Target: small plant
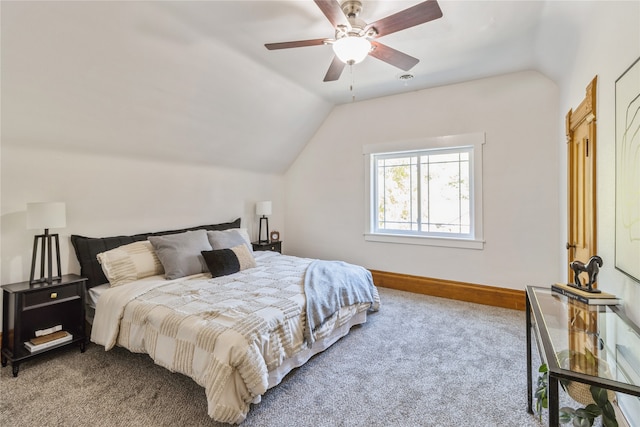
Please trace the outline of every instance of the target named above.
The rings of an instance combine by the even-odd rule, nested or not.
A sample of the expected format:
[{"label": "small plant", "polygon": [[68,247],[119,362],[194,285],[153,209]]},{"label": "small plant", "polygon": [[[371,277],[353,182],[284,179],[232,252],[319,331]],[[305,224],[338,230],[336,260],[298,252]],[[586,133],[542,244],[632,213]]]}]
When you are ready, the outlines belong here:
[{"label": "small plant", "polygon": [[537,382],[537,387],[535,391],[536,406],[536,413],[537,413],[541,422],[542,418],[542,409],[548,408],[548,369],[547,365],[543,363],[539,368],[538,372],[540,373]]},{"label": "small plant", "polygon": [[597,417],[602,416],[602,423],[603,427],[618,427],[617,421],[613,407],[609,400],[607,390],[591,385],[590,390],[595,404],[590,404],[583,408],[575,409],[567,407],[560,408],[559,413],[559,419],[562,424],[567,423],[572,421],[573,426],[578,427],[592,427]]},{"label": "small plant", "polygon": [[[571,422],[574,427],[591,427],[597,418],[602,416],[602,423],[603,427],[618,427],[617,421],[613,407],[609,399],[607,390],[597,386],[590,386],[590,392],[595,403],[589,404],[582,408],[575,409],[568,407],[563,407],[559,409],[559,419],[560,423],[565,424]],[[548,369],[547,365],[543,363],[538,370],[540,374],[538,378],[537,385],[534,396],[536,399],[536,411],[541,421],[542,417],[542,410],[548,408]],[[566,392],[566,381],[559,382]]]}]

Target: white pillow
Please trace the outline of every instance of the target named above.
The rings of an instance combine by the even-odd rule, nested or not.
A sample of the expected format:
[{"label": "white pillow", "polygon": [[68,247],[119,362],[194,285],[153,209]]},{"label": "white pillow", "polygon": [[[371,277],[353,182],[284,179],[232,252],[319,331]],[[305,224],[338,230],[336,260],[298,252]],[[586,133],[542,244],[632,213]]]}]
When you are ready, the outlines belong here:
[{"label": "white pillow", "polygon": [[248,252],[253,252],[252,246],[248,232],[246,228],[235,228],[235,229],[207,231],[207,236],[211,245],[214,250],[229,249],[244,243],[250,251]]},{"label": "white pillow", "polygon": [[107,279],[112,287],[120,286],[143,278],[164,273],[163,267],[150,242],[146,241],[140,241],[129,244],[104,252],[98,254],[97,258]]}]

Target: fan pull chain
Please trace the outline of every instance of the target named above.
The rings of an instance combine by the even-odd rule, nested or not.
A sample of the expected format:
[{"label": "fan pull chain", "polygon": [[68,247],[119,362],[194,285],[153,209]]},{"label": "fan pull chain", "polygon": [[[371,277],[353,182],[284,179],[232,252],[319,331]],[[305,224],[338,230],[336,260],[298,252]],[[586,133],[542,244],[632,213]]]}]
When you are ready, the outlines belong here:
[{"label": "fan pull chain", "polygon": [[350,90],[352,97],[352,102],[355,102],[354,82],[353,64],[349,64],[351,80],[350,86]]}]

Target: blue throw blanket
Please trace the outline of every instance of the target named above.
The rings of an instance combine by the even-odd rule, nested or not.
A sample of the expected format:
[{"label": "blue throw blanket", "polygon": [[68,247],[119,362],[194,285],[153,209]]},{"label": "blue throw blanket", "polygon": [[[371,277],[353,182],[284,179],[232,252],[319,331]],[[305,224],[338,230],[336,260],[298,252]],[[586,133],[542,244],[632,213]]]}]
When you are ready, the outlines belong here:
[{"label": "blue throw blanket", "polygon": [[326,320],[339,311],[341,307],[362,303],[371,303],[370,309],[377,310],[379,302],[377,290],[374,285],[371,273],[363,267],[346,263],[341,261],[328,261],[314,260],[306,270],[304,281],[304,288],[306,296],[306,307],[307,323],[304,331],[308,346],[314,342],[313,334]]}]

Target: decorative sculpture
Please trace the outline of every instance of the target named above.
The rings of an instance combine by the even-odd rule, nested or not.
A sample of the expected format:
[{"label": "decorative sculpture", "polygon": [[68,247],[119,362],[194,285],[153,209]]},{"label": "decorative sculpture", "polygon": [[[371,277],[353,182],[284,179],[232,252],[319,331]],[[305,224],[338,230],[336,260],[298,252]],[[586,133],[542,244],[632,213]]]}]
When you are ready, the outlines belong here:
[{"label": "decorative sculpture", "polygon": [[[602,258],[596,255],[591,257],[586,264],[585,264],[578,260],[576,260],[570,263],[570,267],[574,273],[574,284],[568,284],[570,285],[584,291],[595,293],[600,293],[601,291],[592,287],[596,282],[600,267],[604,264]],[[588,281],[585,285],[587,286],[582,286],[579,276],[582,272],[586,272],[588,276]]]}]

